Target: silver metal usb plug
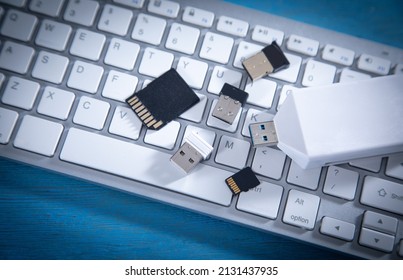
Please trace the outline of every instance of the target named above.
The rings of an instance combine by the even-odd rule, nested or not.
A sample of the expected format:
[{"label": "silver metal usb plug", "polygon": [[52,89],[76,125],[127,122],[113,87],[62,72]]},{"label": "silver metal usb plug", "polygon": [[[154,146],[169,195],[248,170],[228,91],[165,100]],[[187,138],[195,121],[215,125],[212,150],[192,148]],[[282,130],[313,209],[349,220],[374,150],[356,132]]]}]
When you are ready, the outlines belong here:
[{"label": "silver metal usb plug", "polygon": [[271,146],[277,145],[278,141],[276,130],[275,126],[273,121],[269,121],[265,122],[253,123],[249,125],[250,134],[251,136],[253,147]]},{"label": "silver metal usb plug", "polygon": [[192,132],[189,136],[185,138],[184,142],[178,150],[169,160],[182,170],[188,173],[197,165],[203,160],[207,158],[211,154],[213,147],[209,144],[196,133]]}]

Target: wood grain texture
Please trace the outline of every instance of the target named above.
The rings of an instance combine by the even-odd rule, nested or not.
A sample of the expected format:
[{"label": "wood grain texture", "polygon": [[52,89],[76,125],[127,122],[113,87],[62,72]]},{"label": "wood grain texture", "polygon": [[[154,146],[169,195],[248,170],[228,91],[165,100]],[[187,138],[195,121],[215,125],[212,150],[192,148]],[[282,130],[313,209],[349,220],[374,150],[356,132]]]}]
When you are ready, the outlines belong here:
[{"label": "wood grain texture", "polygon": [[[0,158],[0,259],[346,259],[350,257],[222,221],[177,208],[119,192]],[[296,19],[402,48],[403,44],[402,4],[398,1],[258,1],[232,0],[232,2]]]},{"label": "wood grain texture", "polygon": [[301,259],[305,258],[324,259],[342,258],[343,256],[275,236],[267,234],[170,206],[130,195],[28,166],[6,160],[0,158],[0,259],[7,259],[273,259]]}]

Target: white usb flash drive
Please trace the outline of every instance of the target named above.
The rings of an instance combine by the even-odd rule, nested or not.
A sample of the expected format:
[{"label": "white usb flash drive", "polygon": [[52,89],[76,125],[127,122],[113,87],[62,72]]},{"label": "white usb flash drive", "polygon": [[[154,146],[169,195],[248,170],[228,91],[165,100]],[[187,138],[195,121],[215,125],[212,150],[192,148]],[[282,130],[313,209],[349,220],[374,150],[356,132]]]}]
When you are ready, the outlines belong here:
[{"label": "white usb flash drive", "polygon": [[390,154],[403,151],[403,75],[393,75],[355,82],[300,89],[288,96],[276,115],[272,122],[254,124],[250,126],[251,137],[255,146],[275,144],[294,161],[303,168],[311,168],[334,164],[343,163],[356,159]]}]

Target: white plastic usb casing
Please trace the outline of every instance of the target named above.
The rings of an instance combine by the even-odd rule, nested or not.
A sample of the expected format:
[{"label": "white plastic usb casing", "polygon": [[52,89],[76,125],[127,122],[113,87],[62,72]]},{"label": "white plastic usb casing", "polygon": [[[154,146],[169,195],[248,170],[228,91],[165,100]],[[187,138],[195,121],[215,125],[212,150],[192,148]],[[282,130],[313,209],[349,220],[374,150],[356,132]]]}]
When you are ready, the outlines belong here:
[{"label": "white plastic usb casing", "polygon": [[198,164],[203,160],[207,159],[213,150],[213,147],[208,143],[201,137],[197,133],[191,132],[184,140],[184,142],[177,152],[171,157],[170,161],[182,170],[188,173]]},{"label": "white plastic usb casing", "polygon": [[277,147],[303,168],[311,168],[347,162],[356,159],[377,156],[381,156],[403,151],[403,75],[394,75],[353,82],[301,89],[289,95],[280,108],[273,120],[278,140]]}]

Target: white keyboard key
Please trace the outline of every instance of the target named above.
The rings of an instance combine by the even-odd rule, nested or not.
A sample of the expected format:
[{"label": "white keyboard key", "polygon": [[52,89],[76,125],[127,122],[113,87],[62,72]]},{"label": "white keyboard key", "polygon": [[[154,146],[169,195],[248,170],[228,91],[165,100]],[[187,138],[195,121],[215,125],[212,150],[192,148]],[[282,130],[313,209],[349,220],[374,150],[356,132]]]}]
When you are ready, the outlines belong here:
[{"label": "white keyboard key", "polygon": [[3,3],[17,7],[21,7],[25,6],[26,2],[26,0],[0,0],[1,3]]},{"label": "white keyboard key", "polygon": [[388,157],[388,159],[385,174],[386,172],[386,175],[400,179],[402,179],[403,181],[403,153],[399,153],[401,154],[396,154]]},{"label": "white keyboard key", "polygon": [[320,197],[292,189],[289,192],[285,209],[283,217],[283,222],[310,230],[314,228],[315,224],[320,201]]},{"label": "white keyboard key", "polygon": [[242,63],[245,59],[249,58],[262,50],[264,48],[260,45],[254,44],[248,42],[242,41],[239,44],[235,57],[233,65],[237,68],[242,69],[244,69]]},{"label": "white keyboard key", "polygon": [[50,157],[54,155],[57,146],[62,132],[63,132],[63,125],[37,117],[26,115],[23,119],[14,141],[14,146],[18,148],[26,150],[40,154]]},{"label": "white keyboard key", "polygon": [[279,109],[285,100],[288,95],[294,92],[298,91],[298,88],[288,85],[284,85],[281,90],[280,95],[280,97],[277,106],[277,110],[279,110]]},{"label": "white keyboard key", "polygon": [[32,36],[38,21],[37,17],[26,13],[21,12],[16,10],[10,9],[7,14],[2,24],[1,30],[1,34],[18,40],[25,41],[29,41]]},{"label": "white keyboard key", "polygon": [[357,67],[361,70],[367,71],[376,74],[382,75],[386,75],[388,74],[391,67],[391,62],[388,60],[370,55],[366,54],[362,54],[359,58],[357,63]]},{"label": "white keyboard key", "polygon": [[363,80],[371,78],[371,76],[370,75],[355,71],[346,68],[344,69],[343,69],[340,75],[340,83],[348,82],[352,81]]},{"label": "white keyboard key", "polygon": [[90,60],[97,61],[100,57],[106,38],[103,34],[97,33],[83,29],[78,29],[77,31],[70,49],[70,53],[77,56],[89,59]]},{"label": "white keyboard key", "polygon": [[359,244],[368,247],[381,251],[388,253],[392,252],[393,250],[395,237],[391,235],[386,234],[369,229],[365,228],[362,228],[361,231],[359,240]]},{"label": "white keyboard key", "polygon": [[274,29],[260,25],[256,25],[252,33],[252,40],[262,43],[266,45],[270,45],[273,41],[276,41],[279,46],[281,46],[284,38],[284,32],[276,29]]},{"label": "white keyboard key", "polygon": [[320,230],[321,233],[327,235],[341,239],[347,241],[352,241],[354,237],[355,229],[355,225],[344,221],[326,216],[322,218],[322,220]]},{"label": "white keyboard key", "polygon": [[242,78],[242,74],[239,72],[232,70],[226,68],[221,66],[215,66],[211,75],[210,81],[207,89],[210,93],[219,94],[224,84],[227,83],[239,88]]},{"label": "white keyboard key", "polygon": [[200,30],[196,28],[177,23],[172,23],[170,31],[166,43],[166,48],[176,51],[184,53],[190,55],[194,53],[200,34]]},{"label": "white keyboard key", "polygon": [[241,169],[245,167],[250,147],[250,143],[246,141],[239,139],[223,135],[220,141],[215,159],[216,162],[222,164],[236,168]]},{"label": "white keyboard key", "polygon": [[359,177],[358,173],[350,170],[334,166],[329,166],[326,177],[326,179],[323,190],[324,193],[331,195],[348,200],[353,200],[355,196],[356,191],[358,182],[358,177]]},{"label": "white keyboard key", "polygon": [[267,147],[260,147],[256,149],[252,164],[252,168],[254,172],[261,175],[278,180],[280,179],[283,173],[284,166],[286,158],[286,155],[282,151],[275,149]]},{"label": "white keyboard key", "polygon": [[73,120],[74,123],[99,130],[101,130],[104,126],[106,118],[110,108],[110,104],[106,102],[85,96],[81,96],[80,100],[75,114]]},{"label": "white keyboard key", "polygon": [[245,90],[249,95],[247,99],[247,103],[251,104],[268,109],[272,106],[275,94],[277,87],[277,83],[273,81],[266,79],[260,79],[253,82],[248,82],[245,87]]},{"label": "white keyboard key", "polygon": [[117,3],[128,6],[134,8],[142,8],[144,4],[145,0],[112,0],[116,3]]},{"label": "white keyboard key", "polygon": [[97,91],[104,71],[102,67],[92,64],[81,61],[75,61],[68,80],[67,85],[68,87],[84,91],[90,93],[95,94]]},{"label": "white keyboard key", "polygon": [[0,56],[0,68],[12,71],[17,73],[24,74],[28,71],[29,66],[34,55],[34,49],[23,45],[8,41],[6,41],[3,46]]},{"label": "white keyboard key", "polygon": [[73,92],[63,90],[55,87],[47,86],[44,90],[39,104],[37,109],[38,113],[45,115],[63,120],[66,120],[68,117],[73,103],[75,98],[75,96]]},{"label": "white keyboard key", "polygon": [[171,18],[176,18],[179,12],[180,6],[178,3],[172,1],[166,0],[150,0],[150,1],[147,8],[149,12],[164,16]]},{"label": "white keyboard key", "polygon": [[138,44],[116,38],[113,38],[110,43],[109,47],[104,60],[106,64],[110,65],[127,70],[133,70],[136,61],[140,50],[140,46]]},{"label": "white keyboard key", "polygon": [[212,116],[212,112],[218,100],[219,99],[214,99],[216,100],[213,100],[212,106],[211,106],[207,121],[207,125],[211,127],[213,127],[230,132],[235,132],[237,128],[241,114],[242,114],[242,109],[239,111],[237,115],[232,124],[229,124],[217,118]]},{"label": "white keyboard key", "polygon": [[137,18],[134,28],[131,35],[132,39],[137,40],[154,45],[159,45],[161,41],[166,25],[166,21],[160,18],[140,13]]},{"label": "white keyboard key", "polygon": [[[150,76],[156,78],[171,69],[174,58],[173,54],[149,47],[145,49],[139,68],[139,73]],[[154,66],[158,65],[158,67]]]},{"label": "white keyboard key", "polygon": [[63,5],[64,0],[32,0],[29,6],[30,10],[46,15],[54,17],[57,17],[59,14]]},{"label": "white keyboard key", "polygon": [[38,83],[28,80],[13,76],[9,80],[3,94],[2,98],[2,102],[6,104],[27,110],[31,110],[32,108],[39,90],[40,86]]},{"label": "white keyboard key", "polygon": [[234,42],[234,39],[229,37],[210,32],[206,32],[201,49],[199,54],[201,58],[205,59],[224,64],[228,63]]},{"label": "white keyboard key", "polygon": [[142,122],[140,120],[133,112],[130,108],[119,106],[117,106],[114,113],[109,129],[110,133],[128,138],[136,141],[139,137],[142,126]]},{"label": "white keyboard key", "polygon": [[214,142],[216,137],[216,133],[214,131],[191,125],[188,125],[185,130],[184,135],[182,139],[181,145],[183,144],[185,139],[191,134],[193,133],[198,135],[199,136],[209,144],[212,146],[214,146]]},{"label": "white keyboard key", "polygon": [[379,172],[381,167],[382,159],[381,157],[371,157],[373,158],[368,158],[355,160],[350,162],[349,164],[352,166],[364,169],[370,171],[375,172]]},{"label": "white keyboard key", "polygon": [[[131,143],[74,128],[70,128],[60,156],[62,160],[85,166],[135,180],[137,180],[169,190],[205,200],[225,206],[229,206],[232,199],[232,194],[225,183],[225,179],[233,174],[230,172],[202,164],[197,165],[191,173],[184,175],[183,172],[178,171],[176,166],[169,164],[170,154]],[[154,170],[164,170],[164,176],[156,176]],[[92,156],[96,153],[97,157]]]},{"label": "white keyboard key", "polygon": [[149,79],[145,79],[143,82],[141,89],[142,88],[143,89],[151,82],[153,81]]},{"label": "white keyboard key", "polygon": [[202,9],[191,7],[186,7],[183,14],[182,21],[186,22],[208,28],[211,27],[214,21],[214,13]]},{"label": "white keyboard key", "polygon": [[287,179],[288,182],[311,190],[316,190],[318,186],[319,178],[321,172],[321,168],[303,169],[299,166],[293,161],[292,160]]},{"label": "white keyboard key", "polygon": [[361,194],[360,202],[363,204],[398,214],[403,215],[403,185],[401,184],[370,176],[365,176],[363,188]]},{"label": "white keyboard key", "polygon": [[309,60],[306,65],[304,75],[302,81],[302,85],[307,87],[312,86],[328,85],[333,83],[336,72],[336,67],[332,65],[327,64],[313,60]]},{"label": "white keyboard key", "polygon": [[196,93],[200,100],[197,104],[193,105],[192,107],[180,115],[179,117],[193,122],[200,123],[202,119],[205,109],[207,102],[207,97],[203,94]]},{"label": "white keyboard key", "polygon": [[354,61],[355,53],[354,51],[337,46],[330,44],[328,44],[324,47],[322,55],[322,59],[332,62],[347,66],[351,66],[352,65]]},{"label": "white keyboard key", "polygon": [[388,234],[395,235],[397,231],[398,221],[396,218],[370,211],[366,211],[363,218],[362,227],[370,228],[377,231],[383,232]]},{"label": "white keyboard key", "polygon": [[163,148],[171,150],[174,148],[178,135],[180,128],[180,123],[176,121],[172,121],[162,128],[158,130],[152,130],[148,129],[144,138],[144,142],[153,145]]},{"label": "white keyboard key", "polygon": [[0,144],[7,144],[9,141],[14,128],[18,118],[18,113],[14,111],[0,107]]},{"label": "white keyboard key", "polygon": [[98,29],[115,34],[122,36],[126,35],[133,16],[132,11],[114,5],[106,4],[103,9],[100,19],[98,23]]},{"label": "white keyboard key", "polygon": [[1,88],[5,79],[5,75],[4,74],[0,72],[0,88]]},{"label": "white keyboard key", "polygon": [[401,64],[397,64],[394,69],[394,74],[403,74],[403,63],[399,63]]},{"label": "white keyboard key", "polygon": [[54,21],[46,19],[42,21],[42,22],[38,33],[35,40],[35,43],[40,46],[52,49],[57,51],[61,51],[65,50],[68,41],[72,30],[71,26]]},{"label": "white keyboard key", "polygon": [[138,78],[135,76],[120,72],[113,70],[111,70],[108,75],[105,85],[102,92],[102,96],[113,99],[118,101],[125,102],[126,99],[134,93],[138,83]]},{"label": "white keyboard key", "polygon": [[176,70],[189,86],[196,89],[201,89],[204,83],[208,68],[208,64],[204,62],[187,57],[184,56],[179,59]]},{"label": "white keyboard key", "polygon": [[250,137],[249,125],[253,123],[261,122],[272,121],[274,117],[274,115],[267,112],[262,111],[251,108],[249,108],[246,115],[241,134],[246,137]]},{"label": "white keyboard key", "polygon": [[48,51],[40,51],[37,58],[36,62],[32,71],[32,76],[36,78],[57,84],[60,84],[63,80],[67,67],[69,63],[69,58],[59,55],[47,52]]},{"label": "white keyboard key", "polygon": [[283,187],[273,184],[266,182],[261,182],[258,186],[246,192],[241,192],[236,206],[238,210],[244,211],[249,213],[271,219],[277,219],[278,211],[280,204],[283,192]]},{"label": "white keyboard key", "polygon": [[290,50],[303,54],[310,56],[314,56],[317,54],[319,47],[319,42],[308,38],[296,35],[291,35],[288,40],[287,43],[287,48]]},{"label": "white keyboard key", "polygon": [[91,26],[93,23],[99,8],[99,3],[95,1],[91,0],[82,0],[78,1],[74,0],[69,0],[68,4],[65,11],[64,18],[65,20],[86,26]]},{"label": "white keyboard key", "polygon": [[249,26],[248,22],[230,17],[226,16],[221,16],[218,21],[217,24],[217,30],[226,33],[237,36],[244,37],[246,36],[249,28]]},{"label": "white keyboard key", "polygon": [[302,61],[301,57],[287,53],[284,53],[287,59],[290,63],[289,67],[275,73],[269,74],[269,77],[274,78],[285,81],[291,83],[295,83],[297,80],[301,65]]}]

